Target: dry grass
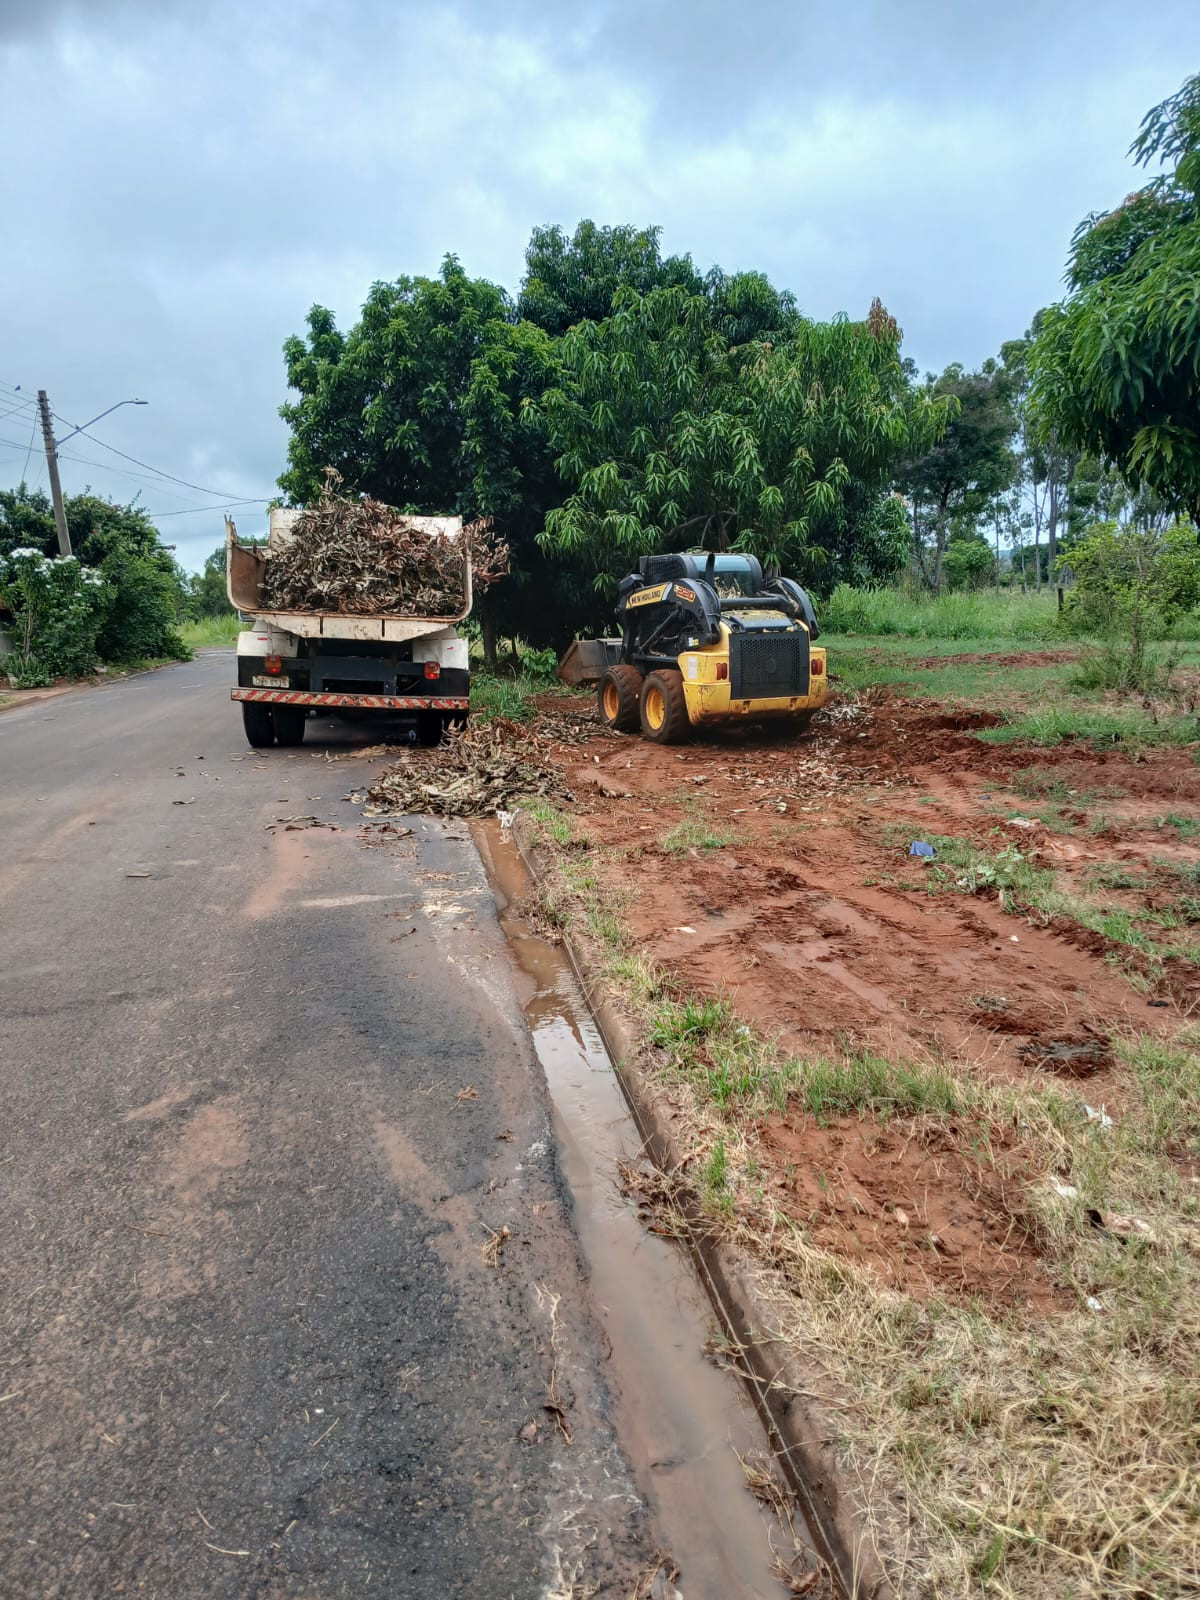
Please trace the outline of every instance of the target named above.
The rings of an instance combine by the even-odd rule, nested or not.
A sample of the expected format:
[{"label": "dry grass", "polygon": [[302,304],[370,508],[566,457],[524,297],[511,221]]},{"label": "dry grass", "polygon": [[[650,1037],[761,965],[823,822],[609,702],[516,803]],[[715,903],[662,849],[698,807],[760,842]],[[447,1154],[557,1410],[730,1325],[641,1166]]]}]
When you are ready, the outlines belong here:
[{"label": "dry grass", "polygon": [[[645,1215],[672,1232],[690,1211],[753,1259],[783,1352],[832,1399],[841,1458],[869,1492],[865,1511],[882,1561],[902,1596],[950,1600],[986,1595],[1005,1600],[1138,1600],[1200,1594],[1200,1130],[1200,1036],[1185,1029],[1173,1045],[1131,1035],[1119,1043],[1119,1107],[1109,1128],[1083,1114],[1080,1095],[1037,1079],[999,1086],[967,1062],[806,1061],[787,1058],[730,1013],[672,992],[618,931],[596,940],[595,926],[604,916],[602,883],[594,869],[583,895],[574,884],[559,885],[554,921],[593,947],[596,968],[621,986],[646,1035],[661,1041],[647,1050],[643,1071],[669,1094],[684,1164],[665,1186],[633,1167],[621,1179]],[[801,1220],[780,1209],[763,1185],[760,1132],[766,1114],[783,1106],[815,1117],[833,1082],[846,1097],[833,1114],[908,1119],[914,1129],[951,1115],[998,1132],[1019,1149],[1029,1179],[1020,1202],[1065,1311],[1009,1313],[939,1292],[916,1297],[885,1285],[873,1272],[818,1246]],[[897,1494],[908,1511],[908,1534],[896,1540]]]}]

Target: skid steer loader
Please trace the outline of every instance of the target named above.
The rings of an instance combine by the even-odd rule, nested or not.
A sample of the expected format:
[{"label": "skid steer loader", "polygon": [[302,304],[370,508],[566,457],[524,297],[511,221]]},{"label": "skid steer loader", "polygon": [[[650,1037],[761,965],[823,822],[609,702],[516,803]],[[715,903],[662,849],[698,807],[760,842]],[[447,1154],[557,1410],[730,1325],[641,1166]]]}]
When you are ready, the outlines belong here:
[{"label": "skid steer loader", "polygon": [[820,632],[810,598],[797,582],[783,577],[764,580],[760,561],[747,554],[684,553],[641,557],[637,571],[621,580],[616,611],[622,637],[574,641],[559,664],[558,677],[570,684],[596,683],[600,718],[619,732],[640,729],[646,738],[662,744],[681,742],[697,727],[743,720],[788,719],[803,728],[826,700],[825,649],[814,646]]}]

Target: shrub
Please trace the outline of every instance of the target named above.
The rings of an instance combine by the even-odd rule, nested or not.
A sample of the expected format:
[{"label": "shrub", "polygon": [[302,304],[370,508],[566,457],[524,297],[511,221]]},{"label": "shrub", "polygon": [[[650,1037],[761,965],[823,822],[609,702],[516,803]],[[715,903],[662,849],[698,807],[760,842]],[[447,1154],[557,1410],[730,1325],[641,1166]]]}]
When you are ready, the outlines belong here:
[{"label": "shrub", "polygon": [[97,642],[113,595],[101,576],[81,566],[75,557],[51,559],[32,547],[18,547],[0,559],[0,605],[12,615],[15,650],[3,664],[10,681],[20,689],[51,683],[57,676],[82,676],[94,671],[97,664]]},{"label": "shrub", "polygon": [[1089,684],[1130,692],[1148,692],[1167,685],[1174,662],[1151,646],[1200,602],[1200,549],[1194,527],[1182,521],[1165,530],[1107,523],[1094,525],[1057,565],[1074,573],[1076,583],[1065,604],[1064,625],[1100,641],[1101,650],[1084,668]]},{"label": "shrub", "polygon": [[119,544],[105,556],[99,569],[113,590],[112,604],[99,638],[99,649],[105,660],[119,664],[155,658],[190,659],[190,652],[178,631],[179,588],[173,574],[156,558]]}]

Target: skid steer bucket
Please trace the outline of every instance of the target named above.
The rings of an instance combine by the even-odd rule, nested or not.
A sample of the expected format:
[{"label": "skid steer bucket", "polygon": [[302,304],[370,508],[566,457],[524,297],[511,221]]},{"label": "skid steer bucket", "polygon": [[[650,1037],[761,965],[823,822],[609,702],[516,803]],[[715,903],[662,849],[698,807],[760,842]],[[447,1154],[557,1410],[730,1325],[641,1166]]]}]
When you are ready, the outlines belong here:
[{"label": "skid steer bucket", "polygon": [[557,668],[557,677],[567,684],[575,686],[597,683],[608,666],[617,664],[620,659],[621,641],[617,639],[592,639],[574,641],[564,654]]}]

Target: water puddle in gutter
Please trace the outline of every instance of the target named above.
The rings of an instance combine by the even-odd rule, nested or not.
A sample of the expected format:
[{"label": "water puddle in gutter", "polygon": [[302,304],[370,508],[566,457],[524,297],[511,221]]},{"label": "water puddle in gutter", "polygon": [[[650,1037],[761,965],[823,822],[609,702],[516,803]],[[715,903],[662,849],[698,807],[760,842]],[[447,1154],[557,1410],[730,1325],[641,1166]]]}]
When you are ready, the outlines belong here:
[{"label": "water puddle in gutter", "polygon": [[[606,1376],[614,1398],[616,1427],[663,1544],[680,1566],[679,1591],[688,1600],[779,1600],[794,1592],[771,1575],[772,1554],[792,1555],[792,1538],[748,1491],[739,1455],[765,1460],[767,1436],[742,1386],[701,1354],[716,1328],[714,1313],[683,1249],[646,1231],[615,1185],[617,1159],[637,1156],[641,1142],[609,1056],[563,951],[534,932],[518,908],[533,886],[518,852],[495,823],[484,823],[475,835],[492,881],[503,929],[519,970],[518,990],[549,1089],[562,1168],[573,1197],[575,1225],[588,1266],[591,1291],[612,1350]],[[804,1538],[802,1519],[795,1513],[797,1532]]]}]

